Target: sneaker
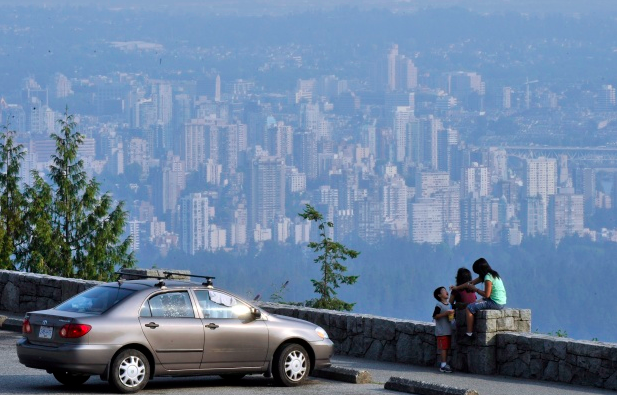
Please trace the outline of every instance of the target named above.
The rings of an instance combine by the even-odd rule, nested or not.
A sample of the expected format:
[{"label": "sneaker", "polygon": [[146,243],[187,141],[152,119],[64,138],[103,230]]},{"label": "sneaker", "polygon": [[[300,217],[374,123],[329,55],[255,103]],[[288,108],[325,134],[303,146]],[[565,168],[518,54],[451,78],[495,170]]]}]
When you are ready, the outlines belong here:
[{"label": "sneaker", "polygon": [[445,373],[452,373],[453,371],[449,365],[445,365],[444,367],[440,367],[440,372]]}]

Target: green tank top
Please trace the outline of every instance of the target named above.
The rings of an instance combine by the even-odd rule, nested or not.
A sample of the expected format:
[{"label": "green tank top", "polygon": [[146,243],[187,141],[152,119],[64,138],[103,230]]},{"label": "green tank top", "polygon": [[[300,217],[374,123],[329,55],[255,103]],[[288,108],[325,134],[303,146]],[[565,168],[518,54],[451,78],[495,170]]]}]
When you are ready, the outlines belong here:
[{"label": "green tank top", "polygon": [[494,302],[501,305],[505,305],[507,300],[505,287],[501,278],[494,278],[490,273],[485,275],[484,281],[490,281],[492,284],[492,289],[490,297]]}]

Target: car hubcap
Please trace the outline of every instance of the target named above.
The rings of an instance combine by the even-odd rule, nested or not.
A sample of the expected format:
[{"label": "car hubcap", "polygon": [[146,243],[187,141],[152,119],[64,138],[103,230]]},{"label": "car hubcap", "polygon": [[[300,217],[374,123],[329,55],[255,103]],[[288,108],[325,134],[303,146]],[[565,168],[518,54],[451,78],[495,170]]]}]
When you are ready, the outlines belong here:
[{"label": "car hubcap", "polygon": [[122,383],[128,387],[133,387],[139,385],[143,381],[145,374],[145,366],[141,359],[134,356],[130,356],[122,361],[119,367],[119,377]]},{"label": "car hubcap", "polygon": [[285,371],[288,378],[293,381],[297,381],[303,378],[305,374],[306,370],[306,361],[305,357],[303,353],[299,351],[292,351],[287,357],[285,361]]}]

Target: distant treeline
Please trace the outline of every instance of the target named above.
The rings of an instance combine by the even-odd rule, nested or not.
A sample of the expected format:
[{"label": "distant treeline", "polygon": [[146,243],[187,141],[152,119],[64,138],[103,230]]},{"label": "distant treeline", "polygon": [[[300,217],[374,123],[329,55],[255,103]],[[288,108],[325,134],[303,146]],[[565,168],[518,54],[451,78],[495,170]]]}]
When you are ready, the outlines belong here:
[{"label": "distant treeline", "polygon": [[[401,241],[395,241],[376,246],[353,244],[347,245],[361,252],[360,256],[348,264],[349,273],[360,275],[357,284],[340,288],[339,294],[342,299],[357,303],[353,312],[426,321],[430,321],[433,302],[432,292],[437,286],[453,284],[457,268],[463,266],[470,268],[473,261],[479,257],[485,257],[502,276],[507,289],[509,307],[532,308],[532,329],[542,333],[566,333],[575,339],[617,342],[617,305],[612,299],[612,286],[617,270],[617,243],[595,243],[583,238],[565,238],[556,249],[546,238],[526,239],[521,246],[462,244],[452,249],[446,246],[419,245]],[[259,294],[262,300],[268,300],[279,291],[284,281],[291,281],[282,293],[283,300],[301,302],[313,297],[310,279],[319,277],[318,269],[309,250],[301,246],[279,247],[266,243],[261,250],[252,250],[246,255],[204,253],[192,256],[176,251],[152,263],[161,268],[189,269],[194,273],[217,276],[215,283],[250,299]],[[141,261],[141,267],[150,267]]]}]

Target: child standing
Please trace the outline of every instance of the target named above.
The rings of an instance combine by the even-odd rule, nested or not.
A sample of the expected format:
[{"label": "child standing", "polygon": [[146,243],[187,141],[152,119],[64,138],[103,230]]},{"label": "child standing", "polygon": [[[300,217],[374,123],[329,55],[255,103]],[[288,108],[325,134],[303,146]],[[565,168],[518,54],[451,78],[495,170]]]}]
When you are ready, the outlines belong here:
[{"label": "child standing", "polygon": [[440,350],[441,358],[440,372],[447,373],[452,373],[452,369],[447,363],[447,359],[448,351],[451,346],[451,339],[452,329],[450,321],[454,319],[454,310],[450,309],[448,302],[448,293],[445,287],[440,287],[434,290],[434,297],[438,302],[433,313],[433,318],[435,322],[435,332],[438,350]]}]

